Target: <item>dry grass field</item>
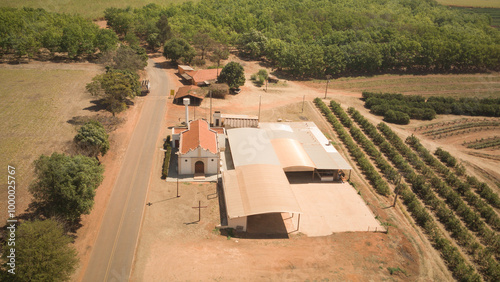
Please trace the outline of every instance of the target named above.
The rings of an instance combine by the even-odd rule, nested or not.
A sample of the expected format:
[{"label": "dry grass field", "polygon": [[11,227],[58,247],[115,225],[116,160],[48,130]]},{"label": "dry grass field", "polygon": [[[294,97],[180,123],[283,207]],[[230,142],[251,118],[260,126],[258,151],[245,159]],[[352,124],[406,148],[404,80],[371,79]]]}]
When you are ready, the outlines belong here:
[{"label": "dry grass field", "polygon": [[[376,92],[393,93],[412,94],[426,96],[446,96],[459,98],[460,97],[474,97],[483,98],[500,96],[500,73],[490,73],[486,74],[448,74],[426,75],[380,75],[368,77],[348,77],[330,80],[329,89],[338,89],[355,92],[369,91]],[[325,90],[326,81],[322,80],[314,80],[306,84],[309,86]]]},{"label": "dry grass field", "polygon": [[142,7],[150,3],[155,3],[161,5],[167,5],[173,3],[178,3],[185,2],[185,0],[151,0],[147,1],[137,0],[126,0],[128,1],[110,0],[105,1],[99,0],[76,1],[60,0],[49,0],[27,1],[5,0],[0,1],[0,6],[5,7],[12,7],[19,8],[23,7],[42,8],[49,12],[53,12],[73,14],[79,14],[84,17],[91,19],[96,19],[104,17],[104,10],[111,7],[120,8],[125,8],[129,6],[133,8]]},{"label": "dry grass field", "polygon": [[[0,65],[0,102],[1,106],[0,117],[0,161],[2,169],[12,164],[16,169],[16,191],[17,211],[18,216],[26,208],[30,201],[30,196],[26,189],[33,178],[32,162],[42,154],[50,154],[54,152],[63,152],[69,149],[73,138],[76,133],[76,128],[67,122],[74,116],[94,114],[93,112],[83,109],[94,106],[91,102],[92,98],[85,90],[85,85],[97,74],[102,71],[99,66],[90,64],[72,64],[33,63],[26,65]],[[1,189],[0,194],[0,203],[5,203],[7,199],[7,189]],[[0,183],[7,183],[7,174],[6,169],[4,173],[0,173]],[[2,221],[6,219],[6,213],[2,213],[0,217]]]},{"label": "dry grass field", "polygon": [[444,5],[455,6],[476,7],[485,7],[496,8],[500,8],[500,2],[496,0],[437,0],[437,2]]}]

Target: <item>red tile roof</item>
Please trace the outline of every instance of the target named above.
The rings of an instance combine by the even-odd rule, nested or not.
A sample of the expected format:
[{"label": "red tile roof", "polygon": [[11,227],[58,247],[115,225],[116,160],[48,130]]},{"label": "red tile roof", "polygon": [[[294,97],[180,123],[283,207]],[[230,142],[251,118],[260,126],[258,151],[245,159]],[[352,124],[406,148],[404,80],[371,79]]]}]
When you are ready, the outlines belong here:
[{"label": "red tile roof", "polygon": [[191,76],[195,84],[197,84],[205,81],[216,80],[217,78],[217,69],[204,69],[202,70],[201,70],[186,72],[189,76]]},{"label": "red tile roof", "polygon": [[185,154],[190,151],[200,147],[205,150],[209,150],[211,153],[216,154],[217,152],[217,141],[216,132],[210,129],[207,121],[200,119],[190,122],[190,129],[186,131],[181,133],[180,140],[180,146],[179,151],[181,154]]}]

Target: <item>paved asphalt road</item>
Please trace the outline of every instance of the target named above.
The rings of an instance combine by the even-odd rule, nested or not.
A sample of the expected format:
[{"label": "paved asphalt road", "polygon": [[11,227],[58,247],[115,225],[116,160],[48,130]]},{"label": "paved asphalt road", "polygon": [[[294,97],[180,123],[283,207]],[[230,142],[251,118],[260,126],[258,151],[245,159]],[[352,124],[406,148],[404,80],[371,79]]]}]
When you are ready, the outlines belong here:
[{"label": "paved asphalt road", "polygon": [[141,114],[126,151],[124,160],[109,201],[97,239],[92,251],[91,257],[84,276],[83,281],[87,282],[112,281],[128,281],[131,270],[134,255],[145,205],[146,197],[156,145],[166,109],[167,96],[169,91],[167,75],[162,69],[156,66],[154,61],[149,60],[146,68],[151,84],[151,93],[146,96]]}]

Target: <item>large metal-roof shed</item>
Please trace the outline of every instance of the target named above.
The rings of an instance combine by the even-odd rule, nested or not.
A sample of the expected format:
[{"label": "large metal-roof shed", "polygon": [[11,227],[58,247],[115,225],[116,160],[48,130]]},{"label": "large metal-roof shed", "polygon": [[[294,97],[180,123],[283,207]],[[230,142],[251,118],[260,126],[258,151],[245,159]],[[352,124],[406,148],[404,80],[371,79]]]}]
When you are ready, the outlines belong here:
[{"label": "large metal-roof shed", "polygon": [[267,164],[255,164],[237,167],[233,170],[225,171],[223,174],[224,188],[228,218],[236,218],[259,214],[288,212],[293,213],[300,213],[301,209],[298,203],[287,179],[280,166]]},{"label": "large metal-roof shed", "polygon": [[246,232],[247,216],[270,213],[301,213],[301,209],[289,182],[285,172],[313,172],[311,175],[314,180],[314,174],[318,174],[322,180],[326,179],[337,180],[341,169],[352,169],[319,130],[314,123],[261,123],[261,128],[235,128],[226,130],[230,152],[235,169],[224,171],[222,175],[224,193],[229,226],[240,226]]}]

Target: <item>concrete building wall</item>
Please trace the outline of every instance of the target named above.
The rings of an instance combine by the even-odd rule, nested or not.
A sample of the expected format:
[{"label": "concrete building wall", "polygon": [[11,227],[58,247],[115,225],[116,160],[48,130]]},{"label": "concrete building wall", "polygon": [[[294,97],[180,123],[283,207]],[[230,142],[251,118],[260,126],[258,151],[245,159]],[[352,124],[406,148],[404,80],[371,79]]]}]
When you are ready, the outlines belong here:
[{"label": "concrete building wall", "polygon": [[247,228],[247,217],[240,217],[238,218],[234,218],[232,219],[228,218],[228,227],[232,228],[236,230],[237,230],[237,227],[240,226],[243,228],[241,231],[246,232]]},{"label": "concrete building wall", "polygon": [[180,141],[180,134],[172,134],[171,140],[171,144],[170,144],[172,148],[178,148],[178,145]]}]

